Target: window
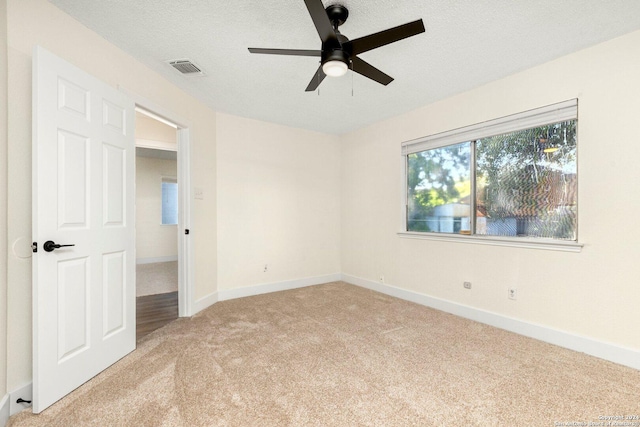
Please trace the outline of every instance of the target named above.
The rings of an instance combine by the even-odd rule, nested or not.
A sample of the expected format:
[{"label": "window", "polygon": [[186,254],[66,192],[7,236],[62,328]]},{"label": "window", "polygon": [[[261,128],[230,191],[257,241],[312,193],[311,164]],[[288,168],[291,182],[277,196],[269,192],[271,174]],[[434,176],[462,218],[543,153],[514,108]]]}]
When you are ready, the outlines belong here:
[{"label": "window", "polygon": [[577,238],[577,99],[402,144],[406,170],[406,205],[405,232],[441,233],[520,239],[541,239],[575,242]]},{"label": "window", "polygon": [[162,225],[176,225],[178,222],[178,186],[176,178],[164,178],[163,176],[161,189],[162,193]]}]

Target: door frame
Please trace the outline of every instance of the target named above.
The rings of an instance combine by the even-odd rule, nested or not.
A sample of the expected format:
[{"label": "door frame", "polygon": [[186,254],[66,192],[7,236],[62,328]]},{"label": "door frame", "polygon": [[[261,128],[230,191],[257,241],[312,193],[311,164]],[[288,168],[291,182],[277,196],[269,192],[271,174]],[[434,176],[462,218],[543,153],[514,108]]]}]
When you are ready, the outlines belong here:
[{"label": "door frame", "polygon": [[[179,188],[178,197],[178,264],[179,268],[178,275],[178,317],[189,317],[193,315],[195,290],[194,289],[194,252],[192,240],[193,230],[192,226],[191,189],[191,150],[190,123],[186,120],[173,112],[144,97],[122,87],[118,86],[119,90],[134,100],[136,108],[142,109],[161,120],[165,120],[177,126],[177,176]],[[185,230],[189,230],[189,234],[185,235]]]}]

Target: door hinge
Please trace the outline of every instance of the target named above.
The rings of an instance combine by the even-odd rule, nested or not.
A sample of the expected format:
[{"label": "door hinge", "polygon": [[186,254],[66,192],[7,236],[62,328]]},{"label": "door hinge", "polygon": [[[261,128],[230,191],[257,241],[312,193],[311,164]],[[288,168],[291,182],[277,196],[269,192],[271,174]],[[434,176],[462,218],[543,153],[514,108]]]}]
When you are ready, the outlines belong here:
[{"label": "door hinge", "polygon": [[189,229],[185,229],[185,235],[189,235],[190,234],[190,230]]},{"label": "door hinge", "polygon": [[37,242],[33,242],[31,246],[32,250],[33,253],[37,253]]}]

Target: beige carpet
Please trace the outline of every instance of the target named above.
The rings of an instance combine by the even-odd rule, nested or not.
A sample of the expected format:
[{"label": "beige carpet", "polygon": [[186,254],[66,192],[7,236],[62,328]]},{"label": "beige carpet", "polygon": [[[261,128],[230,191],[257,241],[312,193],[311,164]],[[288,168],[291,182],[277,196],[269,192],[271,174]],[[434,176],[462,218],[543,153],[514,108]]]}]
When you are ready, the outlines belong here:
[{"label": "beige carpet", "polygon": [[340,282],[218,303],[191,319],[180,319],[146,337],[135,352],[36,417],[27,410],[11,418],[10,426],[437,426],[554,426],[564,422],[599,422],[599,416],[640,415],[640,371],[631,369]]},{"label": "beige carpet", "polygon": [[174,292],[178,290],[178,261],[143,264],[136,264],[136,297],[143,296]]}]

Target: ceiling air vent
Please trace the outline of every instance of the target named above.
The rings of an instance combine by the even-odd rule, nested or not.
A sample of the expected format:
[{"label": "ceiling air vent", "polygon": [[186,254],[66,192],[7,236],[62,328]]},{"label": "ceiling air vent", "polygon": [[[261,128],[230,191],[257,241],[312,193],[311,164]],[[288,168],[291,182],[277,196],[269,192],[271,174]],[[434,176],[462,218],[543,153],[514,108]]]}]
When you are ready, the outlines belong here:
[{"label": "ceiling air vent", "polygon": [[188,75],[205,75],[201,68],[194,63],[188,59],[181,59],[179,60],[171,60],[166,62],[170,65],[177,70],[183,74]]}]

